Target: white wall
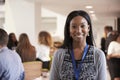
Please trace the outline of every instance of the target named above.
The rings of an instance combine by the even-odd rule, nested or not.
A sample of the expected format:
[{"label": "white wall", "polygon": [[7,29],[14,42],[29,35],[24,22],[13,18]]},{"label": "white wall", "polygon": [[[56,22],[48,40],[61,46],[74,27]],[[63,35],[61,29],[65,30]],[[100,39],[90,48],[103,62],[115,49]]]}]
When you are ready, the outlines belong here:
[{"label": "white wall", "polygon": [[4,18],[0,18],[0,28],[4,28],[3,27],[5,20]]},{"label": "white wall", "polygon": [[57,18],[55,17],[42,17],[41,24],[41,29],[39,30],[43,31],[41,30],[47,31],[52,35],[56,34],[57,26]]},{"label": "white wall", "polygon": [[17,37],[22,33],[27,33],[30,39],[30,42],[33,44],[35,44],[35,16],[34,3],[28,2],[24,0],[6,0],[5,7],[5,28],[8,33],[13,32],[15,32],[17,36]]},{"label": "white wall", "polygon": [[42,17],[43,17],[41,23],[42,21],[42,26],[41,30],[45,30],[51,33],[53,37],[60,37],[58,38],[63,39],[64,35],[64,30],[65,20],[65,16],[62,15],[49,10],[44,8],[42,8],[42,15],[41,13]]},{"label": "white wall", "polygon": [[41,3],[39,2],[35,2],[35,16],[34,14],[35,18],[35,37],[36,45],[38,42],[38,34],[40,31],[42,26],[41,25]]}]

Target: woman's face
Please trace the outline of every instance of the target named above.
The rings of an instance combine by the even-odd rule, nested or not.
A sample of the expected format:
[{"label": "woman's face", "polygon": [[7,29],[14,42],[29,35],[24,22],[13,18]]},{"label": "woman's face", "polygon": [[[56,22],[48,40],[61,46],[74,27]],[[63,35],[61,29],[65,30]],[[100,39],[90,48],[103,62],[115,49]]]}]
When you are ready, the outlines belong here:
[{"label": "woman's face", "polygon": [[16,39],[15,35],[11,35],[11,39],[14,41],[16,41]]},{"label": "woman's face", "polygon": [[89,26],[86,19],[81,16],[77,16],[73,18],[70,23],[70,35],[73,39],[73,41],[78,41],[76,42],[83,41],[85,40],[86,42],[86,37],[88,36],[89,30]]}]

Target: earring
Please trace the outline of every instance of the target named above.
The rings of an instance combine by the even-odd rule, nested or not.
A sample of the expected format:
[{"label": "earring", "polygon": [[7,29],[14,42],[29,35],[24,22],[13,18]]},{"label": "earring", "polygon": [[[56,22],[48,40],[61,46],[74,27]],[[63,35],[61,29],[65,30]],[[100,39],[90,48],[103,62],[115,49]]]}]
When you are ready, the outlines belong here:
[{"label": "earring", "polygon": [[88,35],[86,36],[89,36],[89,32]]}]

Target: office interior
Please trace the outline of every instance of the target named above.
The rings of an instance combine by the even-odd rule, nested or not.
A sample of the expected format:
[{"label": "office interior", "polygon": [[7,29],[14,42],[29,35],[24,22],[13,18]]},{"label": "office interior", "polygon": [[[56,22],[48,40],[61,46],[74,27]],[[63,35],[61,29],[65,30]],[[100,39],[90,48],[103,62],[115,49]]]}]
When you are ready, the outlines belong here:
[{"label": "office interior", "polygon": [[[114,30],[116,30],[120,31],[120,0],[73,0],[75,1],[71,0],[0,0],[0,28],[6,29],[5,30],[9,33],[14,32],[16,35],[18,40],[19,35],[22,33],[27,33],[30,39],[30,42],[34,45],[36,45],[38,40],[38,34],[39,32],[44,30],[49,32],[52,36],[54,40],[54,41],[58,41],[62,42],[62,41],[64,38],[64,26],[66,18],[69,13],[74,10],[84,10],[88,12],[91,18],[93,26],[93,32],[96,45],[99,49],[101,47],[100,44],[101,37],[105,36],[104,35],[104,28],[107,24],[108,25],[112,26]],[[108,76],[109,78],[109,75]]]}]

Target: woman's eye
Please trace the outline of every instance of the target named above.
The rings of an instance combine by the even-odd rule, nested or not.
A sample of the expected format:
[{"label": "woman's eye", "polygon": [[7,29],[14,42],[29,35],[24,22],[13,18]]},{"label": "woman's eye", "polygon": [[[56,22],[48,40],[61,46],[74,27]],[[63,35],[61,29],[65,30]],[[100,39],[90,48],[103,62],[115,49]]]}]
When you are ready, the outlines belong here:
[{"label": "woman's eye", "polygon": [[81,28],[85,28],[85,25],[81,25]]},{"label": "woman's eye", "polygon": [[72,28],[76,28],[76,26],[72,26]]}]

